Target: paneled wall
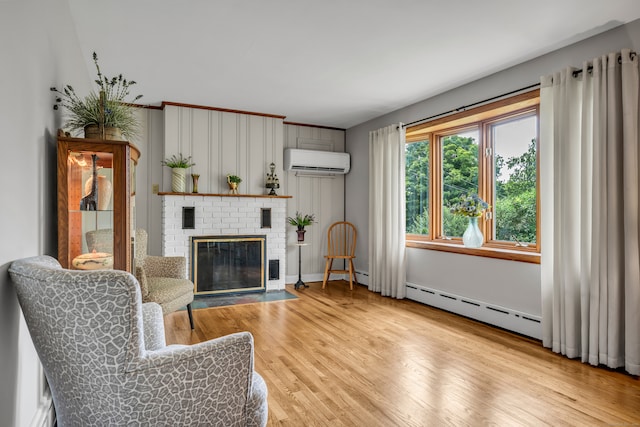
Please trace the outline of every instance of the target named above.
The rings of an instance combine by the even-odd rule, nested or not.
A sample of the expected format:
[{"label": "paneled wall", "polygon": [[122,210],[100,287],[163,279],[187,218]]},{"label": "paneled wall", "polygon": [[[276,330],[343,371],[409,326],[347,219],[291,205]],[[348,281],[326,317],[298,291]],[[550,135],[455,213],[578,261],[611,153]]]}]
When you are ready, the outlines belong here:
[{"label": "paneled wall", "polygon": [[[189,169],[188,173],[200,173],[198,189],[202,193],[228,193],[226,174],[234,174],[240,176],[243,180],[239,187],[240,194],[267,194],[265,187],[265,178],[271,162],[276,164],[276,174],[282,176],[283,128],[283,118],[179,106],[166,105],[164,109],[164,159],[180,152],[185,156],[191,156],[196,165]],[[161,191],[171,191],[170,180],[171,170],[164,166]],[[286,186],[279,190],[286,194]]]},{"label": "paneled wall", "polygon": [[[302,266],[303,280],[321,280],[324,269],[324,256],[326,249],[326,232],[330,224],[344,219],[344,176],[340,175],[332,177],[301,176],[283,171],[283,158],[284,148],[300,148],[344,152],[345,144],[345,131],[284,123],[283,118],[176,105],[164,105],[164,127],[161,159],[180,153],[191,157],[196,164],[188,172],[200,174],[198,189],[200,193],[227,193],[226,174],[235,174],[244,179],[239,188],[241,194],[267,194],[268,190],[264,186],[270,162],[274,162],[281,186],[277,194],[294,196],[287,203],[287,216],[293,216],[296,211],[315,214],[318,222],[307,228],[306,241],[309,245],[302,248]],[[286,283],[294,283],[297,279],[298,256],[295,228],[288,225],[286,231],[287,246]],[[155,158],[146,173],[157,176],[153,171],[157,166],[161,171],[160,191],[170,192],[170,169],[156,164]],[[158,218],[149,211],[145,217],[149,224],[148,228],[160,237],[161,225]],[[150,193],[147,203],[160,198]],[[152,247],[152,251],[159,254],[159,250]]]},{"label": "paneled wall", "polygon": [[[293,216],[297,210],[304,214],[315,214],[317,223],[306,228],[305,242],[310,244],[302,248],[302,270],[303,280],[321,280],[324,269],[324,257],[326,253],[327,239],[326,235],[328,227],[334,222],[344,220],[344,175],[338,175],[331,177],[307,176],[298,176],[293,172],[286,172],[281,180],[288,192],[293,198],[289,200],[287,216]],[[284,148],[296,148],[322,150],[340,152],[345,152],[345,132],[340,130],[285,124],[284,129]],[[296,283],[298,271],[298,250],[295,244],[297,240],[294,226],[287,226],[287,283]],[[282,162],[282,154],[279,161]]]}]

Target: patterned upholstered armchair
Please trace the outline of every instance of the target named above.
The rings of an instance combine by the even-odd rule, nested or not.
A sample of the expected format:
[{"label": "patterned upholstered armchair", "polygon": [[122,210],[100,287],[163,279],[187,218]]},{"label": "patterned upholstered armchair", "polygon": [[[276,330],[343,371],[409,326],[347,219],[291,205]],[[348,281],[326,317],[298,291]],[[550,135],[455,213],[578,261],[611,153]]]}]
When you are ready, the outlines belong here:
[{"label": "patterned upholstered armchair", "polygon": [[[194,284],[186,278],[186,259],[182,257],[173,257],[151,256],[147,255],[148,235],[144,229],[137,229],[135,233],[135,275],[139,282],[141,287],[143,302],[157,302],[161,307],[164,315],[168,314],[186,306],[189,318],[191,329],[194,329],[194,324],[191,304],[194,298]],[[86,232],[86,237],[88,249],[109,253],[113,253],[113,234],[111,229],[100,229]]]},{"label": "patterned upholstered armchair", "polygon": [[156,303],[142,304],[140,289],[135,278],[128,272],[111,270],[77,271],[62,269],[56,260],[46,255],[13,262],[9,269],[27,325],[51,389],[58,420],[60,426],[131,425],[150,425],[265,426],[267,419],[267,389],[263,379],[254,371],[253,338],[248,332],[234,334],[190,346],[165,346],[162,311]]},{"label": "patterned upholstered armchair", "polygon": [[194,329],[194,324],[191,304],[194,298],[194,284],[186,276],[186,258],[181,256],[169,257],[147,255],[148,234],[144,229],[137,229],[135,239],[135,275],[139,282],[141,287],[143,302],[155,302],[160,304],[165,315],[186,306],[188,313],[191,329]]}]

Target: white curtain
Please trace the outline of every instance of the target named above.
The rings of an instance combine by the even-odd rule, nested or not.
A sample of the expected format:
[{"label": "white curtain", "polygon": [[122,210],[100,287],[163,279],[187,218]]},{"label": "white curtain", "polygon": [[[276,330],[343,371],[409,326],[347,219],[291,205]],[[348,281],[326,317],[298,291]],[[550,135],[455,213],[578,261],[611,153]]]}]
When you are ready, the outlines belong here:
[{"label": "white curtain", "polygon": [[592,364],[624,369],[634,375],[640,375],[640,316],[639,175],[639,71],[637,55],[626,50],[596,58],[585,64],[577,78],[572,68],[541,78],[541,143],[540,154],[541,176],[541,260],[543,345],[567,356]]},{"label": "white curtain", "polygon": [[405,278],[406,280],[405,240],[405,133],[402,124],[389,126],[369,133],[369,290],[400,299],[406,297]]}]

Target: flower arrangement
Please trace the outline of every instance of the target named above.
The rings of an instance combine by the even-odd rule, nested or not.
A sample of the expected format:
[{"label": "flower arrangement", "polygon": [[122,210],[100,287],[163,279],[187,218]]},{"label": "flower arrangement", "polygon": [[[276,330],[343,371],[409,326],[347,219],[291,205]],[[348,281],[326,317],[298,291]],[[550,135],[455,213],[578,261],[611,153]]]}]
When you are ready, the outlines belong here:
[{"label": "flower arrangement", "polygon": [[467,217],[480,217],[485,209],[490,208],[490,205],[483,200],[476,194],[461,196],[460,201],[455,204],[450,208],[450,212],[455,215],[459,215]]},{"label": "flower arrangement", "polygon": [[230,183],[234,183],[239,184],[243,181],[242,180],[239,176],[230,174],[227,175],[227,181]]},{"label": "flower arrangement", "polygon": [[161,162],[165,166],[172,168],[186,168],[196,165],[192,160],[191,156],[187,157],[183,157],[182,153],[177,154],[179,155],[175,155],[175,154]]},{"label": "flower arrangement", "polygon": [[303,229],[306,226],[313,224],[315,221],[315,214],[302,214],[297,211],[294,217],[287,217],[287,221],[290,225],[295,226],[299,229]]},{"label": "flower arrangement", "polygon": [[[135,110],[132,104],[143,96],[138,94],[132,101],[125,100],[130,94],[130,87],[137,83],[133,80],[127,80],[121,73],[116,77],[109,78],[102,74],[98,62],[98,55],[93,51],[93,59],[97,72],[97,78],[95,82],[99,88],[99,93],[93,91],[84,98],[80,98],[71,85],[64,85],[60,91],[55,86],[49,89],[57,94],[53,108],[57,111],[62,105],[67,111],[67,121],[64,126],[74,133],[82,131],[88,125],[100,125],[102,120],[105,127],[112,127],[119,128],[123,136],[129,139],[137,135],[139,131],[139,122],[135,115]],[[101,102],[100,93],[104,93],[103,106],[104,118],[101,114]]]}]

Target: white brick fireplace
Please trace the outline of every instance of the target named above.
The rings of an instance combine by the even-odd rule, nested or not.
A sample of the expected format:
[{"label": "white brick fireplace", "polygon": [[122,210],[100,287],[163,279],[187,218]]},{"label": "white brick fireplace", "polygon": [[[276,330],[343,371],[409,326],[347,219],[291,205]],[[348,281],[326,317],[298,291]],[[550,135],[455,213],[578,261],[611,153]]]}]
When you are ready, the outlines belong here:
[{"label": "white brick fireplace", "polygon": [[[289,196],[214,195],[191,193],[180,194],[174,193],[160,193],[162,200],[162,255],[167,256],[185,256],[190,272],[191,259],[190,236],[199,236],[266,235],[267,245],[267,268],[270,260],[279,260],[278,280],[270,280],[267,273],[266,291],[285,289],[286,259],[286,203]],[[194,228],[183,229],[183,207],[194,207]],[[262,228],[262,208],[271,210],[271,228]]]}]

